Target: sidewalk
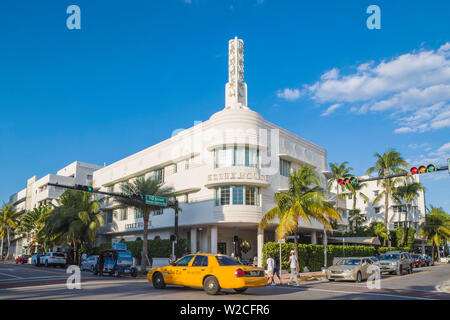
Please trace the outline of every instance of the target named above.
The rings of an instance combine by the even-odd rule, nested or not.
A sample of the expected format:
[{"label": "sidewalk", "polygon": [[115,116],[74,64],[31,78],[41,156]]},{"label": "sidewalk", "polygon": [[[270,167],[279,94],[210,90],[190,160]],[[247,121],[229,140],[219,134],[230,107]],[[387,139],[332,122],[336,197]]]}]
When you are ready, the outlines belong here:
[{"label": "sidewalk", "polygon": [[[320,280],[320,279],[325,277],[325,275],[320,271],[316,272],[312,272],[300,273],[299,276],[299,282],[305,281],[309,281]],[[286,284],[289,282],[290,274],[286,270],[282,270],[281,273],[281,284]],[[279,283],[278,278],[279,277],[275,276],[275,281],[278,285]]]}]

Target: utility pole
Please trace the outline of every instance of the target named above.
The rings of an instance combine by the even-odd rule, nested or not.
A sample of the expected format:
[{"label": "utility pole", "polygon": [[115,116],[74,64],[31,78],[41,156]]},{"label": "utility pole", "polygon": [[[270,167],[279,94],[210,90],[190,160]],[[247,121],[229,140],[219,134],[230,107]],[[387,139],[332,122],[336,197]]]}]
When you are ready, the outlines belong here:
[{"label": "utility pole", "polygon": [[179,216],[178,209],[178,201],[179,200],[175,199],[175,213],[174,230],[174,234],[175,236],[173,248],[175,260],[177,258],[176,255],[177,250],[178,234],[178,214]]}]

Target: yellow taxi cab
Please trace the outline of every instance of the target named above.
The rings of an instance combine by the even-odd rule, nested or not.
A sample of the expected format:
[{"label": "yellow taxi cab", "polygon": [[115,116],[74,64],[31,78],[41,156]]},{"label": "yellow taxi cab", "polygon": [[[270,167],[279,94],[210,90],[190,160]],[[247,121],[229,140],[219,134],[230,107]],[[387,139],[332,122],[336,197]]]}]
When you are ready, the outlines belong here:
[{"label": "yellow taxi cab", "polygon": [[151,282],[155,288],[160,289],[165,288],[167,284],[187,286],[188,287],[203,287],[204,291],[211,295],[215,295],[222,289],[233,289],[240,294],[250,287],[261,287],[267,285],[267,279],[265,276],[264,269],[255,267],[242,265],[240,262],[231,257],[225,255],[217,254],[196,253],[184,256],[170,265],[151,269],[146,278]]}]

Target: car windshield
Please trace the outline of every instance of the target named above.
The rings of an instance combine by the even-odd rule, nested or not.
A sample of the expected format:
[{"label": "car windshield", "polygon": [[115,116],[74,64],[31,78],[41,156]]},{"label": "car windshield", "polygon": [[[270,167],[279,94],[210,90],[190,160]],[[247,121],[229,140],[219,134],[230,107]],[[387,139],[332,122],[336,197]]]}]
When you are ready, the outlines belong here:
[{"label": "car windshield", "polygon": [[361,260],[362,259],[344,259],[340,260],[337,264],[338,265],[359,265]]},{"label": "car windshield", "polygon": [[224,256],[216,256],[216,258],[220,266],[227,266],[242,265],[242,263],[237,260],[230,257]]},{"label": "car windshield", "polygon": [[385,254],[381,256],[380,255],[380,260],[394,260],[399,259],[399,254]]}]

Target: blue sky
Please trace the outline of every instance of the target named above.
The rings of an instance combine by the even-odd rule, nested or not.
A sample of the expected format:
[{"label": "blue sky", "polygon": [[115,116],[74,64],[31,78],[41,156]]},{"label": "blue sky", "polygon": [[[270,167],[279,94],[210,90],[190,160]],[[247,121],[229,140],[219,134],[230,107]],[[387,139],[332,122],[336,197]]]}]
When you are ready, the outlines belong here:
[{"label": "blue sky", "polygon": [[[270,121],[327,149],[329,162],[349,161],[357,175],[362,175],[375,159],[373,154],[394,147],[414,165],[433,161],[442,166],[450,155],[450,1],[320,1],[230,0],[104,1],[64,0],[20,1],[3,0],[0,4],[0,163],[1,171],[0,200],[8,201],[9,195],[25,187],[27,178],[52,173],[75,160],[99,164],[109,164],[169,137],[175,129],[191,127],[195,121],[205,120],[224,106],[224,86],[227,81],[227,41],[236,36],[244,40],[245,60],[245,80],[248,85],[248,106]],[[450,213],[450,175],[444,171],[422,178],[427,190],[427,205],[443,206]],[[381,30],[370,30],[366,27],[367,7],[376,3],[381,9]],[[81,7],[81,30],[68,30],[66,9],[71,3]]]}]

